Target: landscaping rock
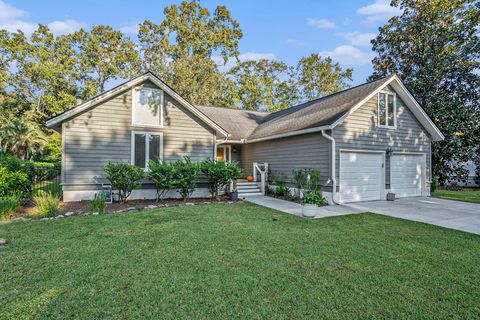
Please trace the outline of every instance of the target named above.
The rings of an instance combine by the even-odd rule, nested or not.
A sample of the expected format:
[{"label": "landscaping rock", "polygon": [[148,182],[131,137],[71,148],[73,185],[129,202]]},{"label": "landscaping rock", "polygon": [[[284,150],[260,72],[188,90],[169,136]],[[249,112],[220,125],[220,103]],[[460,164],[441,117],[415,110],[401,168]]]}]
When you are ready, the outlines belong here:
[{"label": "landscaping rock", "polygon": [[59,215],[54,218],[59,219],[65,218],[64,217],[64,215]]},{"label": "landscaping rock", "polygon": [[6,239],[0,238],[0,246],[5,246],[8,242]]},{"label": "landscaping rock", "polygon": [[49,218],[45,217],[46,218],[42,218],[39,220],[44,221],[49,220]]},{"label": "landscaping rock", "polygon": [[66,212],[68,213],[63,214],[67,217],[71,216],[75,214],[74,212]]},{"label": "landscaping rock", "polygon": [[188,202],[186,203],[185,204],[185,205],[190,206],[196,205],[193,203]]},{"label": "landscaping rock", "polygon": [[92,215],[99,215],[99,212],[93,212]]},{"label": "landscaping rock", "polygon": [[130,207],[123,210],[126,211],[133,211],[138,209],[134,207]]},{"label": "landscaping rock", "polygon": [[22,217],[17,218],[13,219],[13,221],[17,222],[21,222],[26,221],[28,220]]},{"label": "landscaping rock", "polygon": [[149,205],[145,208],[151,209],[158,208],[158,206],[154,205]]}]

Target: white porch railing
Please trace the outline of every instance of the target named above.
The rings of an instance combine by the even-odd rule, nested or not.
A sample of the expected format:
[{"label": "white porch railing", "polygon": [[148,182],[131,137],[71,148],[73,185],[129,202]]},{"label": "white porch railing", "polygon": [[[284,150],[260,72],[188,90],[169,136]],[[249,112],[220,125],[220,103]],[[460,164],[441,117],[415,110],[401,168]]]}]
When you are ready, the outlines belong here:
[{"label": "white porch railing", "polygon": [[254,181],[259,182],[258,178],[260,178],[261,188],[261,192],[264,196],[265,194],[265,188],[267,180],[268,168],[268,163],[259,164],[255,161],[253,164],[253,175]]}]

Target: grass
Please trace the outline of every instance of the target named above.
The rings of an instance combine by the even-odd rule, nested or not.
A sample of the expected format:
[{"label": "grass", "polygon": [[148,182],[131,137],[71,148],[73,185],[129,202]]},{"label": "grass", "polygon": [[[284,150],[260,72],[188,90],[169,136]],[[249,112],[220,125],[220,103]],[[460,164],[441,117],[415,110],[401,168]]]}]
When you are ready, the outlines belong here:
[{"label": "grass", "polygon": [[73,318],[96,319],[259,318],[281,318],[286,319],[317,318],[434,318],[455,319],[480,317],[480,236],[442,228],[368,213],[314,220],[303,219],[245,203],[246,204],[179,207],[125,214],[78,217],[44,222],[0,223],[0,237],[9,239],[10,246],[0,251],[0,319],[60,319]]},{"label": "grass", "polygon": [[431,196],[444,199],[461,201],[475,203],[480,203],[480,189],[465,189],[456,191],[452,190],[445,190],[441,189],[443,190],[437,190],[431,194],[433,195]]}]

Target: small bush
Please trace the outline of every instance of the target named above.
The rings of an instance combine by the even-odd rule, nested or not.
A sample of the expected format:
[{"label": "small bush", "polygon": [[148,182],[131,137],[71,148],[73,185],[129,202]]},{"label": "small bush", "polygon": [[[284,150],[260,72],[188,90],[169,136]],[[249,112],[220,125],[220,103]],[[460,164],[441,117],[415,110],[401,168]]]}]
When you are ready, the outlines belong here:
[{"label": "small bush", "polygon": [[175,172],[174,164],[166,162],[162,160],[150,160],[148,166],[150,171],[147,177],[156,185],[156,197],[157,201],[164,198],[167,192],[174,187],[174,170]]},{"label": "small bush", "polygon": [[438,186],[438,180],[437,178],[433,178],[430,185],[430,190],[432,193],[435,192]]},{"label": "small bush", "polygon": [[7,196],[9,197],[4,197],[0,198],[0,219],[5,218],[15,213],[20,205],[20,200],[18,197],[14,196]]},{"label": "small bush", "polygon": [[50,193],[43,192],[38,196],[34,198],[35,204],[36,202],[37,209],[34,215],[36,217],[51,217],[57,215],[60,203],[60,198],[57,196]]},{"label": "small bush", "polygon": [[120,202],[124,202],[130,195],[133,190],[137,188],[141,185],[141,181],[145,178],[145,174],[143,169],[131,164],[125,162],[115,163],[110,161],[103,166],[103,170],[106,174],[106,179],[110,181],[113,189],[118,190],[118,196]]},{"label": "small bush", "polygon": [[12,171],[5,166],[0,165],[0,197],[10,196],[14,195],[20,198],[26,198],[30,196],[32,191],[32,184],[28,176],[25,172],[19,171]]},{"label": "small bush", "polygon": [[93,199],[89,201],[88,206],[88,211],[91,213],[97,212],[101,214],[105,213],[106,203],[106,198],[103,192],[99,192],[97,193],[96,193]]},{"label": "small bush", "polygon": [[191,162],[190,157],[186,157],[182,160],[177,160],[173,165],[174,170],[173,175],[173,187],[177,188],[183,200],[186,201],[188,200],[193,192],[196,188],[196,180],[198,179],[199,167],[196,163]]},{"label": "small bush", "polygon": [[309,191],[305,193],[301,201],[301,204],[307,204],[322,205],[326,204],[326,200],[317,192],[311,191]]},{"label": "small bush", "polygon": [[17,158],[13,156],[4,154],[0,154],[0,166],[6,167],[9,171],[14,172],[21,172],[25,173],[30,181],[33,181],[35,169],[33,164],[29,161],[24,161]]},{"label": "small bush", "polygon": [[236,161],[232,161],[227,163],[227,168],[229,176],[229,180],[233,180],[233,191],[237,193],[237,179],[241,179],[244,175],[244,171],[243,170]]},{"label": "small bush", "polygon": [[286,178],[284,175],[276,173],[277,174],[273,174],[272,180],[272,184],[277,187],[273,190],[273,191],[275,195],[279,196],[284,197],[288,196],[290,193],[290,188],[286,186]]},{"label": "small bush", "polygon": [[203,173],[208,177],[209,181],[209,191],[211,196],[217,198],[219,193],[219,190],[224,189],[226,185],[230,183],[230,172],[228,168],[228,163],[224,161],[205,160],[205,161],[200,162],[199,167],[202,173]]}]

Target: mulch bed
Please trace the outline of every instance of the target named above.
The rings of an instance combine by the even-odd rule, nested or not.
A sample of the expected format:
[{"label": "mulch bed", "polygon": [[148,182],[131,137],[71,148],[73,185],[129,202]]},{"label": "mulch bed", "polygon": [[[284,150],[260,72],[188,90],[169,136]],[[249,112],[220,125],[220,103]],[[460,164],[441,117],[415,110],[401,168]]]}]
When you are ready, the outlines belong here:
[{"label": "mulch bed", "polygon": [[[140,210],[152,206],[165,207],[185,205],[211,204],[216,203],[223,203],[230,202],[229,196],[220,196],[218,200],[210,198],[193,198],[189,199],[186,203],[180,199],[167,199],[159,201],[153,200],[134,200],[128,201],[124,203],[117,203],[106,204],[106,211],[111,213],[112,212],[133,208]],[[82,201],[78,202],[72,202],[62,203],[60,210],[59,209],[60,214],[71,212],[84,212],[88,210],[88,201]]]},{"label": "mulch bed", "polygon": [[[117,203],[106,204],[106,213],[117,213],[129,211],[167,207],[187,205],[204,205],[220,203],[233,203],[227,195],[217,197],[219,199],[207,198],[192,198],[185,202],[181,199],[165,199],[160,201],[152,200],[133,200],[122,203],[115,202]],[[88,213],[88,201],[80,201],[78,202],[68,202],[60,204],[59,213],[59,217],[63,217],[63,215],[67,214],[66,216]],[[26,200],[15,214],[6,219],[14,220],[35,212],[35,203],[31,200]]]}]

